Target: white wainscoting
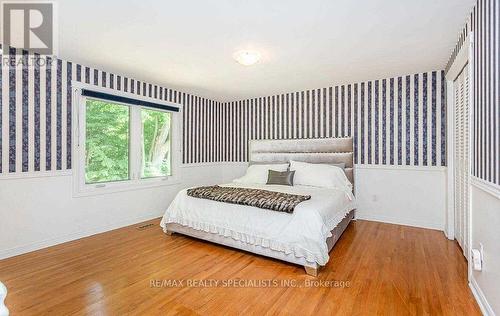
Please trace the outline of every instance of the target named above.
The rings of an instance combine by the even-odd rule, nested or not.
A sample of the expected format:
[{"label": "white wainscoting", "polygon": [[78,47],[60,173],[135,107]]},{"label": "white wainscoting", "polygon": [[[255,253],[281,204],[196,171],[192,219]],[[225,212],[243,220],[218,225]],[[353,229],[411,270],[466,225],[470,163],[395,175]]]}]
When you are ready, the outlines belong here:
[{"label": "white wainscoting", "polygon": [[442,167],[414,167],[376,166],[358,165],[356,169],[356,195],[358,203],[357,218],[376,221],[433,229],[444,230],[446,219],[446,169]]},{"label": "white wainscoting", "polygon": [[483,258],[482,271],[473,271],[470,280],[470,286],[481,308],[482,312],[486,315],[491,315],[500,314],[500,229],[500,191],[491,184],[491,189],[487,187],[478,179],[473,177],[471,180],[471,196],[472,240],[471,244],[472,248],[479,249],[481,243],[483,246]]},{"label": "white wainscoting", "polygon": [[199,185],[215,184],[228,181],[224,172],[229,164],[216,164],[184,165],[181,169],[181,179],[180,184],[83,197],[73,197],[72,186],[72,172],[67,172],[62,174],[44,175],[40,177],[35,176],[6,178],[0,179],[0,259],[17,255],[72,240],[118,228],[161,216],[177,192],[182,188]]},{"label": "white wainscoting", "polygon": [[[446,217],[446,167],[392,166],[356,165],[355,174],[356,179],[355,187],[358,204],[356,218],[433,229],[444,230]],[[244,175],[247,163],[236,163],[224,169],[225,179],[229,180]]]},{"label": "white wainscoting", "polygon": [[[161,216],[168,205],[180,189],[191,186],[225,183],[243,175],[248,163],[208,163],[206,164],[182,165],[180,184],[122,192],[75,198],[72,193],[72,174],[37,177],[4,179],[0,180],[0,250],[0,259],[32,251],[68,241],[118,228]],[[356,166],[356,193],[358,201],[357,218],[443,230],[444,225],[446,196],[445,191],[446,176],[443,167],[404,167]]]}]

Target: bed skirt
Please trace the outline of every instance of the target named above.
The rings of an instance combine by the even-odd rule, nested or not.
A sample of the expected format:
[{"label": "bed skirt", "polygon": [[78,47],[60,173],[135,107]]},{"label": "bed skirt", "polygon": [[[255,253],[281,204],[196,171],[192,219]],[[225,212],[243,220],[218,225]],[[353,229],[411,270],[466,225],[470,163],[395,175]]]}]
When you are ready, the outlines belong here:
[{"label": "bed skirt", "polygon": [[[211,242],[235,248],[257,254],[296,264],[316,269],[320,266],[315,262],[309,262],[303,257],[297,257],[292,253],[286,254],[286,253],[257,245],[250,244],[214,233],[207,232],[193,229],[189,227],[174,223],[168,223],[166,226],[166,231],[178,233]],[[329,252],[330,252],[352,220],[354,219],[355,214],[355,210],[351,210],[331,232],[333,235],[326,240]]]}]

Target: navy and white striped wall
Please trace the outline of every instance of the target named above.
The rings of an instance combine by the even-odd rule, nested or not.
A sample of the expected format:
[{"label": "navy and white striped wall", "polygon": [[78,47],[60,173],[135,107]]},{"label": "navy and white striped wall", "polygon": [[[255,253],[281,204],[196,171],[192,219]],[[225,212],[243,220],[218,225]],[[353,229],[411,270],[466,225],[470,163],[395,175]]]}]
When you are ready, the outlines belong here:
[{"label": "navy and white striped wall", "polygon": [[[221,111],[221,103],[156,85],[136,80],[56,58],[28,55],[26,51],[16,51],[12,47],[2,59],[9,61],[0,66],[0,174],[29,174],[43,171],[48,172],[72,169],[73,156],[72,149],[72,89],[71,84],[72,80],[132,93],[157,99],[183,104],[184,135],[182,144],[183,152],[183,162],[208,162],[217,160],[215,153],[217,127],[216,118]],[[43,59],[34,66],[28,66],[28,58]]]},{"label": "navy and white striped wall", "polygon": [[218,102],[193,96],[189,96],[183,100],[184,107],[183,120],[183,146],[182,150],[183,156],[183,163],[198,163],[221,162],[225,161],[223,158],[222,151],[224,140],[222,136],[224,126],[220,123],[223,116],[223,103]]},{"label": "navy and white striped wall", "polygon": [[499,60],[500,50],[499,46],[500,38],[499,22],[500,18],[500,0],[479,0],[473,9],[465,26],[461,31],[455,48],[447,64],[446,70],[447,72],[455,60],[458,53],[462,48],[469,33],[474,31],[474,45],[473,51],[474,69],[473,73],[474,89],[472,112],[472,175],[481,179],[500,186],[500,158],[499,131],[500,85],[499,70],[500,64]]},{"label": "navy and white striped wall", "polygon": [[297,92],[224,103],[224,110],[219,120],[223,126],[222,157],[223,161],[246,161],[248,152],[248,139],[320,138],[325,137],[354,136],[355,163],[362,164],[420,166],[446,166],[446,120],[444,71],[433,71],[423,73]]},{"label": "navy and white striped wall", "polygon": [[468,20],[465,25],[462,29],[458,36],[457,43],[456,43],[451,55],[445,68],[445,73],[448,73],[458,54],[466,42],[466,40],[470,32],[470,21]]},{"label": "navy and white striped wall", "polygon": [[478,0],[470,16],[471,26],[474,36],[474,91],[473,118],[473,161],[472,174],[477,177],[500,186],[500,148],[499,144],[500,96],[499,60],[500,52],[500,0]]},{"label": "navy and white striped wall", "polygon": [[352,135],[355,140],[356,163],[363,164],[423,166],[445,166],[446,112],[443,106],[445,97],[444,72],[436,71],[291,93],[226,103],[222,103],[66,61],[48,57],[34,56],[45,60],[40,66],[26,67],[19,61],[32,57],[25,53],[16,55],[11,48],[9,55],[2,56],[13,62],[0,69],[0,173],[5,174],[30,173],[42,171],[69,170],[72,166],[72,101],[71,84],[73,80],[177,103],[183,104],[183,116],[182,163],[195,163],[237,161],[247,161],[248,139],[330,137]]}]

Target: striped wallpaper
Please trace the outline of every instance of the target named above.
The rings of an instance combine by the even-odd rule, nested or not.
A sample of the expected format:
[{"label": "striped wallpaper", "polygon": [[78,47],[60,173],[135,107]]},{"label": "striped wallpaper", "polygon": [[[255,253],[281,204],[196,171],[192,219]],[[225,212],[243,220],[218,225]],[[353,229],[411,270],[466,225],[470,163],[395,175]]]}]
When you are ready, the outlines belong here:
[{"label": "striped wallpaper", "polygon": [[471,25],[475,40],[474,51],[474,82],[473,127],[473,164],[472,171],[473,175],[500,186],[500,159],[499,132],[500,106],[499,101],[500,97],[499,58],[500,52],[499,48],[500,36],[500,0],[479,0],[473,10],[470,17]]},{"label": "striped wallpaper", "polygon": [[443,106],[445,96],[444,71],[436,71],[304,91],[223,103],[196,96],[66,61],[40,56],[33,57],[43,59],[41,66],[27,67],[20,62],[34,56],[26,54],[15,54],[12,48],[10,54],[2,57],[12,62],[0,68],[0,170],[2,174],[29,173],[44,171],[69,170],[72,166],[72,104],[71,81],[75,80],[104,87],[183,104],[182,163],[191,163],[247,161],[248,139],[277,138],[308,138],[353,135],[355,143],[355,162],[360,164],[426,166],[444,166],[446,162],[446,112]]},{"label": "striped wallpaper", "polygon": [[[72,113],[71,81],[74,80],[177,103],[183,104],[183,117],[182,162],[188,163],[247,161],[248,139],[329,137],[350,135],[354,137],[356,164],[427,166],[446,166],[446,119],[444,71],[435,71],[390,78],[223,103],[51,57],[29,55],[25,52],[16,55],[11,47],[2,59],[0,70],[0,173],[5,174],[63,170],[71,169],[73,154],[71,149],[72,133],[71,121]],[[499,62],[499,22],[500,0],[479,0],[460,34],[455,48],[446,67],[447,72],[470,32],[475,33],[474,64],[473,149],[473,175],[499,186],[499,99],[500,95]],[[23,66],[32,57],[43,61],[40,66]]]},{"label": "striped wallpaper", "polygon": [[446,166],[446,120],[444,71],[433,71],[424,73],[343,85],[231,102],[223,104],[224,110],[219,120],[223,128],[222,143],[222,161],[246,161],[248,152],[248,139],[310,138],[346,136],[353,136],[355,148],[355,163],[362,164],[424,166]]},{"label": "striped wallpaper", "polygon": [[458,54],[466,42],[466,40],[470,32],[470,21],[468,20],[458,36],[458,39],[456,44],[445,68],[445,73],[449,73],[448,72],[456,58]]},{"label": "striped wallpaper", "polygon": [[465,26],[460,33],[456,46],[447,64],[446,71],[451,67],[458,53],[463,46],[469,33],[474,31],[474,47],[473,51],[474,67],[474,93],[472,111],[473,118],[472,135],[472,174],[477,177],[493,184],[500,185],[500,174],[499,117],[499,100],[500,96],[499,59],[500,52],[499,48],[500,36],[499,24],[500,16],[500,0],[479,0],[473,9]]},{"label": "striped wallpaper", "polygon": [[[210,162],[221,157],[214,154],[221,128],[216,122],[216,117],[221,114],[222,104],[215,101],[166,88],[63,60],[39,55],[28,55],[27,52],[10,48],[7,55],[1,56],[2,64],[0,68],[0,174],[32,173],[42,171],[54,171],[71,169],[73,156],[71,144],[72,140],[72,95],[71,81],[74,80],[126,92],[182,104],[184,105],[183,118],[184,126],[182,146],[184,162]],[[28,66],[28,61],[34,57],[38,62]]]}]

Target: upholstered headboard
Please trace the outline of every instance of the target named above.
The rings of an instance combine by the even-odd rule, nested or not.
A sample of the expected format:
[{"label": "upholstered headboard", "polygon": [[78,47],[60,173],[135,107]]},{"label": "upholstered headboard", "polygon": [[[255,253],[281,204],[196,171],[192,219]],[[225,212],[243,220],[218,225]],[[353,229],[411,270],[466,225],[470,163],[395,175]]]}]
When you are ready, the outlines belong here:
[{"label": "upholstered headboard", "polygon": [[352,137],[345,137],[343,138],[296,139],[274,140],[250,140],[249,145],[249,159],[250,163],[269,163],[288,162],[291,160],[314,163],[345,163],[346,168],[345,170],[348,178],[354,186],[354,178],[353,165],[354,167],[353,141]]}]

